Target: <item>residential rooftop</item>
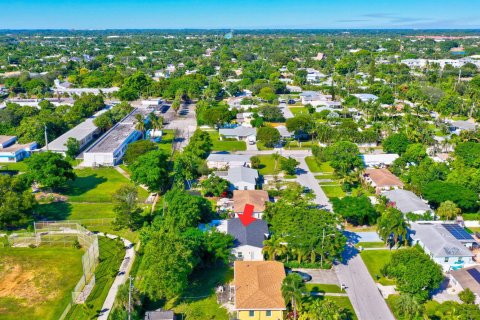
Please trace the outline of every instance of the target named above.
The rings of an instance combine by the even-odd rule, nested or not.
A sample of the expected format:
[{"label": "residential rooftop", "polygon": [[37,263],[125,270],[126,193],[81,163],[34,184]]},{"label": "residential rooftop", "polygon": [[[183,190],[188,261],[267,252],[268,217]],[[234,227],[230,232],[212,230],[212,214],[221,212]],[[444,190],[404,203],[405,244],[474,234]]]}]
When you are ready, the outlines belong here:
[{"label": "residential rooftop", "polygon": [[266,204],[269,200],[269,196],[267,191],[263,190],[234,190],[233,192],[234,212],[243,212],[246,204],[250,204],[254,206],[254,212],[262,212],[266,209]]},{"label": "residential rooftop", "polygon": [[247,226],[244,226],[239,218],[235,218],[227,220],[226,232],[235,238],[235,246],[241,246],[246,245],[261,248],[263,248],[263,242],[266,238],[269,232],[267,223],[264,220],[258,219],[255,220]]},{"label": "residential rooftop", "polygon": [[383,195],[387,197],[390,201],[395,203],[395,207],[403,213],[423,213],[431,210],[428,204],[412,192],[407,190],[399,189],[395,189],[397,190],[392,190],[383,192]]}]

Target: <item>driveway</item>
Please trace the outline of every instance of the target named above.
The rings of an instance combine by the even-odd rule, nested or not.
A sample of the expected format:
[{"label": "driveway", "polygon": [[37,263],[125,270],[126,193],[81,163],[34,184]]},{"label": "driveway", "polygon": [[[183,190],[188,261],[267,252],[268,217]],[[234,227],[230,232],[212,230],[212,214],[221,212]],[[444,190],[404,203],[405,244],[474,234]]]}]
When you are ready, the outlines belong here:
[{"label": "driveway", "polygon": [[357,250],[352,247],[348,246],[344,253],[344,263],[338,264],[335,267],[339,282],[346,285],[346,291],[359,320],[393,320],[395,319],[382,296],[378,288],[373,280]]},{"label": "driveway", "polygon": [[334,269],[329,270],[319,269],[308,269],[298,268],[294,268],[291,270],[300,271],[306,273],[312,276],[312,280],[307,283],[312,284],[329,284],[340,285],[336,274]]},{"label": "driveway", "polygon": [[294,116],[290,109],[286,103],[280,103],[278,107],[279,107],[282,112],[285,119],[293,118]]}]

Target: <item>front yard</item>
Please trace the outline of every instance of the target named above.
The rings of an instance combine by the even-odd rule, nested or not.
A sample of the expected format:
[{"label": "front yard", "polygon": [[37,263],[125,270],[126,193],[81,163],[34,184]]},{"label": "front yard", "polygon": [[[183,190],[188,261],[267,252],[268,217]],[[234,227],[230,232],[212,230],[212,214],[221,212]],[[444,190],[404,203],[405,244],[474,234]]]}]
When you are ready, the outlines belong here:
[{"label": "front yard", "polygon": [[210,131],[206,131],[210,134],[211,140],[212,138],[213,148],[212,146],[213,151],[227,151],[229,152],[244,151],[247,149],[245,141],[240,141],[234,140],[232,141],[220,140],[220,137],[218,131],[208,130]]},{"label": "front yard", "polygon": [[391,258],[391,254],[392,254],[390,250],[365,250],[360,253],[361,257],[365,264],[374,281],[378,282],[383,285],[395,285],[395,280],[383,277],[381,273],[381,269],[389,262]]}]

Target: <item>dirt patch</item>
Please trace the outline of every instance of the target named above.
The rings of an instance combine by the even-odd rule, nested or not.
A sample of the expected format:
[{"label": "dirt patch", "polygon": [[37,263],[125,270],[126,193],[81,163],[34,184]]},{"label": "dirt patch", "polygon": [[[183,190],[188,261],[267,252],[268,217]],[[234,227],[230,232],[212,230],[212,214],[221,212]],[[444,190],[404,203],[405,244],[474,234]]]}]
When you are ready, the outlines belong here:
[{"label": "dirt patch", "polygon": [[17,265],[4,265],[0,274],[0,298],[8,297],[18,299],[24,301],[24,304],[28,304],[31,302],[37,301],[46,298],[35,284],[36,274],[31,270],[24,270],[21,265],[15,264]]}]

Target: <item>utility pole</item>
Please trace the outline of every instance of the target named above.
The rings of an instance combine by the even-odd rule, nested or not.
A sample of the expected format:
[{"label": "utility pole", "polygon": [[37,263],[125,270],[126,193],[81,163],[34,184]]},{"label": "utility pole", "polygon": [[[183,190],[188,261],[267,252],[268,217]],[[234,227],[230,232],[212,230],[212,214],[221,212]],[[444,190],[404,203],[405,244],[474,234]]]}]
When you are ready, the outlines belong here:
[{"label": "utility pole", "polygon": [[47,127],[48,126],[44,125],[44,134],[45,138],[46,150],[49,151],[48,140],[47,131]]},{"label": "utility pole", "polygon": [[132,283],[132,279],[133,279],[130,275],[129,277],[129,290],[128,307],[128,320],[131,320],[131,299]]}]

